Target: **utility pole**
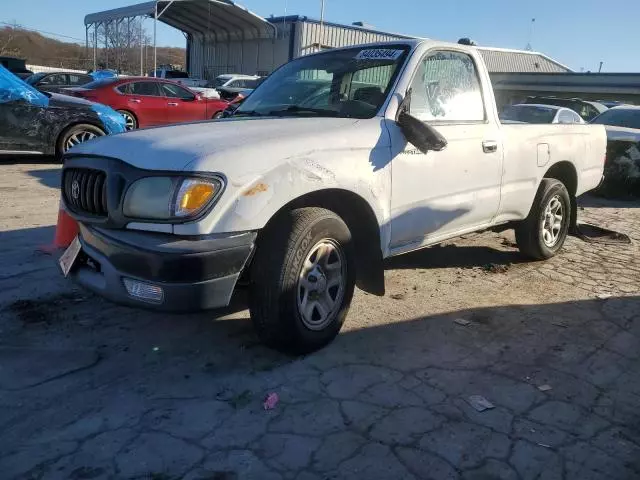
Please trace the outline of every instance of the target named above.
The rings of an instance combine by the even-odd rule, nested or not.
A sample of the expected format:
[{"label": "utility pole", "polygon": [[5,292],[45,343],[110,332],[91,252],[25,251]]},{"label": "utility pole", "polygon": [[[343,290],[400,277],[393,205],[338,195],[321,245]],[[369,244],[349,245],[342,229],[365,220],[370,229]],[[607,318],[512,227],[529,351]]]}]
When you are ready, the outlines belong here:
[{"label": "utility pole", "polygon": [[602,73],[601,72],[603,65],[603,61],[600,61],[599,66],[598,73]]},{"label": "utility pole", "polygon": [[153,35],[154,39],[154,75],[152,76],[156,77],[157,75],[157,29],[158,11],[158,7],[157,2],[155,2],[154,15],[154,31]]},{"label": "utility pole", "polygon": [[322,33],[324,21],[325,2],[325,0],[321,0],[321,8],[320,27],[321,33]]},{"label": "utility pole", "polygon": [[531,21],[529,35],[528,42],[524,50],[531,51],[533,50],[532,44],[532,41],[534,30],[535,23],[536,19],[532,17]]},{"label": "utility pole", "polygon": [[143,76],[143,67],[144,59],[143,61],[144,49],[145,40],[144,38],[143,23],[143,19],[140,19],[140,40],[139,38],[140,44],[140,76]]}]

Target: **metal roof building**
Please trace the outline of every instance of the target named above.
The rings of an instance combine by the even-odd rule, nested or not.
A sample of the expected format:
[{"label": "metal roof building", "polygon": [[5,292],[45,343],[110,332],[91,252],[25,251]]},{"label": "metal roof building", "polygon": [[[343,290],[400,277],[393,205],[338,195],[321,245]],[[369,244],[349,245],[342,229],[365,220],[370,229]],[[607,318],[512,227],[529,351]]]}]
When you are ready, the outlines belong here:
[{"label": "metal roof building", "polygon": [[499,48],[477,47],[484,59],[490,73],[562,73],[571,72],[570,68],[560,63],[541,53],[537,52]]},{"label": "metal roof building", "polygon": [[[209,79],[223,73],[237,73],[267,75],[279,66],[294,58],[326,49],[365,43],[415,38],[405,35],[380,31],[360,23],[345,25],[323,21],[303,16],[291,16],[263,18],[230,0],[157,0],[91,14],[85,17],[88,48],[93,32],[94,64],[97,63],[97,30],[99,26],[110,25],[115,26],[115,30],[126,27],[127,20],[136,17],[154,18],[154,39],[156,22],[160,21],[184,32],[187,40],[187,69],[191,75]],[[539,53],[534,52],[478,47],[486,61],[490,72],[563,72],[570,71],[567,67]]]}]

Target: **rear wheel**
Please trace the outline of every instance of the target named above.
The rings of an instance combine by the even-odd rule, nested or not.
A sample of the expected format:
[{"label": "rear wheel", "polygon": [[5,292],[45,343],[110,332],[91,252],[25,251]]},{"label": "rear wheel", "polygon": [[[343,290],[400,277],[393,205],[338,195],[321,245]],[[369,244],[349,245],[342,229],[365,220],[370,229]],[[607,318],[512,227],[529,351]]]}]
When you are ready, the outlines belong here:
[{"label": "rear wheel", "polygon": [[213,116],[212,119],[218,119],[223,118],[223,113],[222,111],[218,111],[220,112],[216,112]]},{"label": "rear wheel", "polygon": [[268,345],[283,351],[301,354],[317,350],[332,341],[339,332],[347,314],[355,286],[355,273],[354,250],[350,231],[342,219],[333,212],[320,208],[303,208],[288,212],[267,226],[261,236],[251,272],[250,306],[251,316],[260,338]]},{"label": "rear wheel", "polygon": [[564,184],[557,179],[543,179],[535,198],[534,203],[528,217],[515,228],[517,245],[522,253],[534,259],[540,260],[547,259],[555,255],[562,247],[566,239],[571,221],[572,207],[570,196]]},{"label": "rear wheel", "polygon": [[125,125],[126,131],[130,131],[138,128],[138,123],[136,118],[132,113],[125,110],[117,110],[125,119]]},{"label": "rear wheel", "polygon": [[79,144],[98,137],[106,135],[102,129],[90,124],[78,124],[68,129],[59,136],[56,148],[56,153],[59,158],[71,148]]}]

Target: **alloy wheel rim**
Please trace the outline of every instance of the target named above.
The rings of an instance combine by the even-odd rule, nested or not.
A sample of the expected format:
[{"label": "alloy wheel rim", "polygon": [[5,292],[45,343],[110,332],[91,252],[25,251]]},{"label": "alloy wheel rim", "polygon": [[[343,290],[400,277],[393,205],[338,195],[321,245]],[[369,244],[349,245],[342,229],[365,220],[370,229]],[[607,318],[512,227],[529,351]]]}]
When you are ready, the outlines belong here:
[{"label": "alloy wheel rim", "polygon": [[564,211],[562,202],[559,195],[554,195],[549,201],[546,206],[541,224],[542,235],[545,245],[550,248],[555,246],[558,242],[562,230],[564,219]]},{"label": "alloy wheel rim", "polygon": [[312,247],[302,266],[298,281],[296,290],[298,311],[305,327],[311,330],[318,331],[323,329],[332,322],[340,308],[344,296],[347,268],[345,256],[341,247],[331,239],[322,239]]},{"label": "alloy wheel rim", "polygon": [[94,132],[86,130],[81,131],[77,132],[70,136],[66,141],[64,150],[67,151],[71,148],[79,144],[87,141],[97,137],[98,135]]},{"label": "alloy wheel rim", "polygon": [[125,112],[121,112],[125,119],[125,127],[126,131],[130,131],[134,129],[135,129],[135,121],[133,117],[129,114]]}]

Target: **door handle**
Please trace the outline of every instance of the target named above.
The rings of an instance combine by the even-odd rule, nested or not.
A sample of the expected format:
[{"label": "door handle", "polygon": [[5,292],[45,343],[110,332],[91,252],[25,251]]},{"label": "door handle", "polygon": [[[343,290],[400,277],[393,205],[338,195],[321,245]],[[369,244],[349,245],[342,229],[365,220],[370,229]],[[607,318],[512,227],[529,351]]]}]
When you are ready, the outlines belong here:
[{"label": "door handle", "polygon": [[129,99],[128,101],[131,103],[141,103],[141,100],[137,99]]},{"label": "door handle", "polygon": [[171,107],[177,107],[178,105],[178,103],[173,102],[169,102],[167,105]]},{"label": "door handle", "polygon": [[482,146],[484,154],[485,153],[493,153],[497,152],[498,148],[498,141],[487,140],[482,142]]}]

